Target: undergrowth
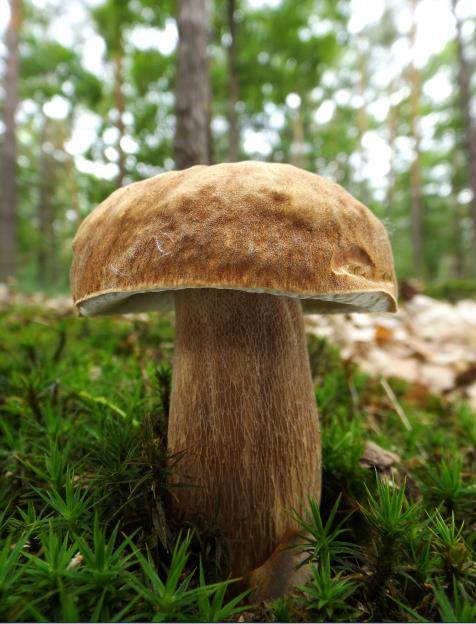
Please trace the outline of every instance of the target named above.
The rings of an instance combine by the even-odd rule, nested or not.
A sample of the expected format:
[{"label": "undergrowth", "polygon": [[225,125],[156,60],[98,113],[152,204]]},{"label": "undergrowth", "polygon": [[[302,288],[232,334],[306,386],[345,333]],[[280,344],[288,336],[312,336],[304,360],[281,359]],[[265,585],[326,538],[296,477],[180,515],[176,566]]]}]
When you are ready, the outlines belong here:
[{"label": "undergrowth", "polygon": [[[309,337],[309,351],[320,414],[323,443],[323,492],[321,505],[310,499],[307,511],[297,515],[308,532],[302,545],[311,574],[309,582],[290,596],[266,604],[251,605],[247,596],[233,591],[234,582],[220,574],[227,555],[226,537],[213,527],[179,526],[167,513],[167,474],[181,458],[167,457],[166,437],[174,334],[170,321],[154,316],[132,320],[70,319],[40,309],[15,307],[0,313],[0,620],[11,621],[289,621],[475,621],[476,572],[474,557],[476,535],[475,478],[476,418],[470,409],[417,391],[397,380],[388,380],[408,420],[404,425],[378,379],[368,378],[324,340]],[[364,466],[360,460],[369,440],[401,457],[392,468]]]}]

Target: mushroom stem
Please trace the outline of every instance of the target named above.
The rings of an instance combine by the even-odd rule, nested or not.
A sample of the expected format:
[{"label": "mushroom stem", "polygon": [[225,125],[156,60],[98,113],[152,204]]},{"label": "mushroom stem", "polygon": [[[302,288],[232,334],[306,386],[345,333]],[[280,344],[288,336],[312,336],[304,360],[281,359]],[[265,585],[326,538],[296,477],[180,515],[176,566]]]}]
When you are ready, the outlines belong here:
[{"label": "mushroom stem", "polygon": [[185,519],[202,521],[220,528],[231,541],[231,574],[242,576],[264,563],[289,530],[297,527],[290,509],[301,510],[310,495],[320,497],[320,441],[318,419],[307,350],[301,302],[287,297],[231,290],[205,289],[187,289],[176,292],[176,338],[168,438],[169,452],[184,453],[176,468],[175,481],[183,483],[185,476],[193,487],[173,487],[171,509]]}]

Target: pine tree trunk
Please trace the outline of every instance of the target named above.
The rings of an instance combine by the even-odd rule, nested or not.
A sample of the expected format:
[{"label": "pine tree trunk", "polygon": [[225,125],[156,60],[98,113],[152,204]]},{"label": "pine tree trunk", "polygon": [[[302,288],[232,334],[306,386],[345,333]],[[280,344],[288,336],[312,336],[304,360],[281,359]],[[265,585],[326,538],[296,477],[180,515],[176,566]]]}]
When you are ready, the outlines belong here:
[{"label": "pine tree trunk", "polygon": [[456,279],[462,279],[465,275],[465,251],[462,237],[461,224],[464,219],[464,209],[455,197],[451,203],[454,216],[452,224],[453,228],[453,251],[452,258],[453,256],[452,272],[452,277]]},{"label": "pine tree trunk", "polygon": [[471,216],[473,224],[473,273],[476,273],[476,124],[473,118],[471,108],[471,71],[465,55],[464,45],[462,35],[462,24],[456,13],[457,4],[457,0],[452,0],[452,7],[456,22],[456,39],[458,59],[458,78],[465,133],[465,148],[467,157],[469,178],[470,187],[472,192],[471,211]]},{"label": "pine tree trunk", "polygon": [[54,277],[55,244],[54,227],[54,209],[52,201],[54,192],[55,184],[54,178],[55,174],[54,162],[51,154],[45,150],[45,145],[49,144],[53,144],[54,139],[52,140],[50,136],[49,120],[44,117],[41,137],[39,170],[40,172],[40,183],[37,209],[38,227],[40,238],[38,249],[37,264],[37,279],[40,284],[49,285]]},{"label": "pine tree trunk", "polygon": [[[421,79],[419,71],[413,60],[410,66],[410,84],[411,92],[410,96],[411,118],[411,135],[413,140],[414,156],[410,171],[411,211],[411,221],[413,256],[413,262],[414,270],[417,275],[421,275],[423,270],[423,247],[424,243],[423,218],[422,180],[421,165],[421,156],[419,123],[421,91]],[[415,13],[418,0],[411,0],[412,16],[412,24],[410,35],[412,49],[414,49],[416,40],[416,24]]]},{"label": "pine tree trunk", "polygon": [[207,164],[214,164],[215,160],[215,148],[212,128],[213,112],[213,95],[209,89],[208,117],[207,126]]},{"label": "pine tree trunk", "polygon": [[209,83],[207,49],[208,41],[208,17],[206,7],[206,0],[177,0],[177,22],[179,37],[177,56],[175,157],[177,169],[183,169],[196,164],[207,164],[209,152]]},{"label": "pine tree trunk", "polygon": [[[68,129],[66,122],[61,127],[61,132],[59,148],[60,148],[64,155],[64,163],[65,165],[72,209],[75,214],[75,223],[77,229],[82,221],[81,208],[79,194],[78,183],[76,177],[76,171],[74,157],[67,151],[65,144],[70,133],[70,129]],[[70,117],[68,122],[72,127],[72,120]]]},{"label": "pine tree trunk", "polygon": [[365,178],[365,174],[368,164],[368,156],[367,151],[364,145],[364,137],[369,129],[369,122],[367,110],[368,76],[368,62],[366,53],[360,49],[358,53],[358,71],[359,75],[358,86],[358,92],[361,99],[361,104],[357,112],[357,127],[360,152],[360,160],[358,174],[361,191],[361,201],[368,201],[369,192],[367,180]]},{"label": "pine tree trunk", "polygon": [[118,154],[118,174],[116,184],[118,189],[124,185],[125,169],[125,155],[121,143],[125,133],[124,117],[125,107],[123,88],[124,79],[123,72],[123,50],[116,52],[114,59],[115,73],[115,88],[114,92],[116,113],[117,115],[116,127],[118,131],[118,135],[116,147]]},{"label": "pine tree trunk", "polygon": [[233,162],[239,160],[240,144],[240,134],[237,110],[237,104],[239,96],[239,88],[237,64],[237,25],[235,16],[236,8],[236,0],[228,0],[228,25],[230,37],[230,43],[227,49],[228,59],[228,104],[229,144],[228,157],[228,161]]},{"label": "pine tree trunk", "polygon": [[367,64],[363,53],[359,53],[358,63],[359,69],[359,76],[358,91],[362,101],[361,105],[358,110],[357,117],[357,121],[359,140],[361,155],[361,162],[359,175],[362,179],[364,175],[365,166],[367,162],[367,155],[363,143],[363,139],[369,128],[366,103],[365,99],[368,88]]},{"label": "pine tree trunk", "polygon": [[[387,219],[391,220],[393,216],[393,207],[394,201],[396,176],[395,171],[396,149],[395,142],[396,144],[397,131],[398,109],[397,105],[391,105],[389,109],[387,120],[388,124],[387,128],[388,132],[388,144],[390,151],[388,181],[386,196],[386,215]],[[389,86],[388,97],[390,101],[394,88],[393,80]]]},{"label": "pine tree trunk", "polygon": [[[457,198],[457,193],[453,192],[451,199],[450,208],[452,212],[452,221],[451,225],[452,233],[452,251],[453,249],[452,277],[458,279],[464,278],[466,274],[466,265],[471,262],[471,258],[468,258],[465,247],[465,227],[464,222],[466,215],[466,206],[460,203]],[[451,182],[453,189],[457,189],[460,183],[458,174],[459,168],[458,162],[460,154],[453,150],[451,153],[451,162],[452,178]]]},{"label": "pine tree trunk", "polygon": [[298,167],[303,168],[304,164],[304,124],[303,103],[301,98],[301,102],[299,106],[293,113],[293,135],[292,144],[291,163]]},{"label": "pine tree trunk", "polygon": [[4,87],[5,91],[3,117],[5,127],[3,157],[0,169],[0,191],[1,195],[0,214],[0,281],[4,281],[15,276],[16,207],[17,203],[16,174],[16,132],[15,115],[18,104],[18,87],[19,55],[18,46],[21,21],[21,0],[10,0],[11,17],[6,34],[6,47],[7,51]]}]

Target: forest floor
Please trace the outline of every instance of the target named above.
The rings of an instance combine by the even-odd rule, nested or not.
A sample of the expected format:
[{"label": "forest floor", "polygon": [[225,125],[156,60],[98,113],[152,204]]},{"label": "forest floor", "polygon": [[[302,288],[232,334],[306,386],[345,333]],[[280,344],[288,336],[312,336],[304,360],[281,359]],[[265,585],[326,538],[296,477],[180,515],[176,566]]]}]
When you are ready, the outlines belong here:
[{"label": "forest floor", "polygon": [[421,296],[403,307],[399,315],[315,317],[308,318],[308,346],[321,422],[323,451],[323,494],[320,509],[310,501],[308,513],[301,519],[312,536],[306,546],[313,572],[312,580],[290,597],[253,607],[242,597],[233,598],[219,575],[227,553],[226,538],[212,527],[180,527],[166,514],[167,474],[166,437],[174,332],[170,319],[155,315],[124,318],[77,319],[67,299],[13,296],[0,291],[0,621],[475,621],[476,576],[476,421],[474,405],[476,315],[466,302],[448,306]]}]

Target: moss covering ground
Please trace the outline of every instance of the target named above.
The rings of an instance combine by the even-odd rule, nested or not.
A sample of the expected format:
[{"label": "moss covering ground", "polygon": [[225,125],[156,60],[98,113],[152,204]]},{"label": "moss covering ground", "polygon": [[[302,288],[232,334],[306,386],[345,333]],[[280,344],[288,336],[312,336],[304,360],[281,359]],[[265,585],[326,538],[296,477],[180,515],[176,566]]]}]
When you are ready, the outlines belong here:
[{"label": "moss covering ground", "polygon": [[[405,426],[378,380],[368,378],[324,340],[309,338],[309,349],[323,436],[324,490],[320,509],[310,500],[308,514],[301,519],[311,533],[306,548],[313,568],[313,580],[294,595],[269,604],[250,606],[242,595],[232,599],[219,574],[227,554],[226,538],[213,527],[180,526],[166,514],[166,476],[177,458],[166,458],[166,434],[174,334],[170,321],[153,315],[147,320],[71,319],[40,308],[16,306],[0,312],[0,620],[23,621],[276,621],[475,621],[476,572],[474,553],[476,534],[476,417],[465,404],[451,404],[394,380],[388,381],[409,422]],[[402,460],[385,474],[358,463],[368,440],[398,454]]]}]

